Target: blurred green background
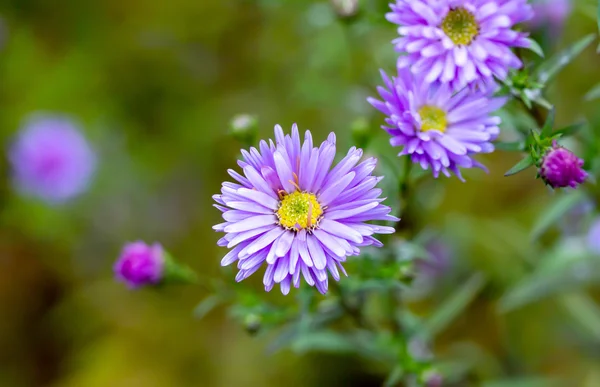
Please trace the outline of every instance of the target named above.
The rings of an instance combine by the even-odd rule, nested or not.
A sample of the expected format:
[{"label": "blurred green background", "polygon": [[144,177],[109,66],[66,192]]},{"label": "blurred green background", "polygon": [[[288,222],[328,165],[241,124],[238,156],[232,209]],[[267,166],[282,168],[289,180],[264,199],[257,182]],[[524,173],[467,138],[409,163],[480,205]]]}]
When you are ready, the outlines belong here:
[{"label": "blurred green background", "polygon": [[[201,285],[132,292],[112,280],[112,265],[125,241],[159,241],[175,256],[192,266],[203,278],[219,278],[233,284],[234,272],[218,267],[225,250],[217,247],[212,225],[220,222],[220,213],[212,207],[211,196],[219,191],[221,181],[228,180],[227,168],[235,168],[241,144],[228,134],[229,121],[239,112],[258,116],[261,138],[271,137],[274,123],[289,128],[295,121],[321,142],[331,130],[337,134],[339,153],[354,144],[350,129],[357,119],[367,119],[375,144],[385,144],[385,135],[378,128],[384,119],[365,102],[380,82],[378,68],[393,70],[396,56],[390,42],[396,35],[394,26],[384,21],[388,1],[362,1],[358,16],[342,20],[327,1],[297,0],[102,0],[1,0],[0,5],[0,144],[4,153],[25,117],[39,111],[67,114],[80,121],[99,155],[100,168],[89,191],[67,205],[51,206],[19,195],[11,188],[7,158],[0,159],[0,386],[92,386],[378,386],[385,375],[376,365],[351,356],[302,355],[287,350],[271,353],[266,349],[272,335],[250,336],[220,307],[200,321],[194,318],[193,307],[209,293]],[[471,305],[436,342],[436,353],[452,358],[471,359],[481,380],[494,380],[520,374],[568,378],[570,386],[600,386],[600,333],[569,314],[567,295],[540,300],[508,313],[498,312],[498,299],[529,274],[529,265],[542,257],[561,235],[559,230],[532,244],[529,235],[532,225],[554,197],[530,171],[509,179],[502,176],[518,159],[518,155],[498,151],[484,160],[491,172],[468,171],[466,185],[454,178],[424,182],[411,212],[418,229],[436,230],[453,248],[452,264],[427,289],[407,298],[416,312],[425,316],[436,308],[437,301],[477,270],[487,276],[486,286]],[[583,102],[583,95],[600,80],[600,60],[591,47],[562,73],[547,96],[557,107],[558,122],[564,126],[586,116],[598,128],[600,114],[598,103]],[[579,0],[562,36],[548,46],[550,51],[597,30],[594,1]],[[274,293],[268,297],[282,304],[296,302]],[[509,120],[505,126],[507,139],[513,135]],[[260,289],[260,275],[248,280]],[[378,145],[382,149],[394,160],[392,149]],[[582,247],[577,235],[569,243]]]}]

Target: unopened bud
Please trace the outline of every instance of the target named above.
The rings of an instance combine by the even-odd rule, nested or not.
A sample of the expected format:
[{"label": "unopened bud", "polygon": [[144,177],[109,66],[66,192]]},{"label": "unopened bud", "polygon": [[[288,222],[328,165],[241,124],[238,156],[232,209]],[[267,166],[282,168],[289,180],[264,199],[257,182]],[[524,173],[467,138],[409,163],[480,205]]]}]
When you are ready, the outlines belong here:
[{"label": "unopened bud", "polygon": [[568,187],[575,188],[586,180],[588,175],[586,171],[582,169],[584,161],[568,150],[558,145],[555,141],[553,146],[547,151],[543,158],[539,171],[539,176],[543,179],[545,183],[553,188],[561,188]]},{"label": "unopened bud", "polygon": [[230,124],[230,131],[233,136],[239,141],[245,144],[251,144],[254,140],[257,132],[258,126],[257,128],[258,121],[256,117],[252,115],[246,114],[240,114],[233,118]]},{"label": "unopened bud", "polygon": [[253,335],[259,332],[261,327],[262,318],[259,315],[255,314],[249,314],[245,317],[244,324],[245,330],[249,333],[247,334]]},{"label": "unopened bud", "polygon": [[335,11],[340,17],[347,18],[354,16],[358,13],[359,5],[359,0],[331,0],[332,5]]},{"label": "unopened bud", "polygon": [[120,281],[125,283],[131,288],[136,288],[158,284],[163,280],[165,263],[165,258],[163,249],[160,244],[148,245],[140,240],[136,242],[127,244],[123,249],[121,254],[114,266],[115,277]]},{"label": "unopened bud", "polygon": [[359,148],[366,148],[370,141],[372,136],[372,132],[367,118],[361,117],[354,120],[351,125],[351,131],[354,142]]}]

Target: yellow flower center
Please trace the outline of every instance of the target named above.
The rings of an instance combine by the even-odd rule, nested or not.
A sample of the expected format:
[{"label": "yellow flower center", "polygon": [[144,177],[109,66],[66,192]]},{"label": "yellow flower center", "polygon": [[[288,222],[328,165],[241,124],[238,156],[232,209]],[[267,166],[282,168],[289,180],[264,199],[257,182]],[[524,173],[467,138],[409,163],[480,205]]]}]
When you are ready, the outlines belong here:
[{"label": "yellow flower center", "polygon": [[469,45],[479,32],[479,26],[473,14],[461,7],[451,9],[443,20],[441,27],[445,34],[457,45]]},{"label": "yellow flower center", "polygon": [[280,203],[280,207],[276,213],[279,220],[280,225],[288,229],[300,230],[306,228],[310,229],[315,228],[323,212],[323,211],[314,194],[304,192],[296,191],[292,193],[284,195]]},{"label": "yellow flower center", "polygon": [[447,117],[446,112],[439,108],[434,106],[428,105],[424,105],[418,112],[421,119],[421,131],[426,131],[435,130],[444,133],[447,127]]}]

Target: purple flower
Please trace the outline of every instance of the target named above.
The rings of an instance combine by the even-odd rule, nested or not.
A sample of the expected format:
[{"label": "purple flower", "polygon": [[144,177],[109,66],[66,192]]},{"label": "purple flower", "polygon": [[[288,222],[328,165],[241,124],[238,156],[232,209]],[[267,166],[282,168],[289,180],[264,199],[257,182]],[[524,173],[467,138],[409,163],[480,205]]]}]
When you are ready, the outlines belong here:
[{"label": "purple flower", "polygon": [[235,280],[240,281],[248,277],[265,264],[266,269],[263,279],[265,290],[270,291],[277,282],[283,294],[288,294],[291,285],[299,287],[301,278],[324,294],[328,287],[328,272],[337,281],[340,277],[339,271],[346,274],[341,264],[351,255],[358,255],[362,246],[383,246],[372,234],[393,233],[394,228],[364,223],[373,220],[398,221],[396,217],[389,215],[391,209],[381,204],[381,190],[374,187],[382,178],[371,175],[376,165],[376,159],[370,158],[357,165],[362,155],[362,150],[352,147],[346,157],[331,169],[336,152],[336,139],[333,133],[318,147],[314,147],[310,131],[306,131],[304,141],[301,142],[297,126],[293,126],[291,135],[285,135],[278,124],[275,128],[276,143],[261,141],[259,147],[242,152],[244,160],[237,163],[243,170],[243,175],[231,170],[227,171],[238,183],[223,182],[222,194],[213,196],[226,222],[212,227],[218,231],[227,233],[217,244],[232,249],[220,262],[224,267],[236,262],[239,270]]},{"label": "purple flower", "polygon": [[515,24],[528,20],[533,16],[533,10],[526,0],[397,0],[395,4],[390,4],[392,11],[386,15],[389,21],[400,25],[398,31],[401,37],[393,41],[397,51],[407,53],[398,60],[398,68],[410,67],[413,73],[423,75],[426,82],[431,83],[437,81],[451,84],[456,91],[471,83],[489,87],[494,85],[494,76],[502,80],[507,77],[509,69],[522,67],[522,61],[511,51],[511,47],[528,47],[527,34],[518,32],[512,29]]},{"label": "purple flower", "polygon": [[51,203],[63,202],[76,196],[86,190],[94,173],[96,164],[95,154],[75,123],[67,118],[56,116],[34,116],[27,121],[17,137],[15,142],[9,152],[9,159],[12,165],[14,180],[17,188],[26,194],[39,197]]},{"label": "purple flower", "polygon": [[164,253],[161,245],[156,243],[151,246],[141,241],[138,241],[125,245],[118,260],[114,266],[114,272],[117,279],[125,283],[132,288],[136,288],[147,285],[153,285],[159,283],[163,277],[165,262]]},{"label": "purple flower", "polygon": [[559,146],[555,141],[553,147],[548,150],[542,160],[541,166],[539,170],[539,176],[543,179],[545,183],[553,188],[563,188],[567,187],[576,188],[578,184],[582,184],[586,179],[588,175],[586,171],[582,169],[584,161],[565,148]]},{"label": "purple flower", "polygon": [[587,241],[588,249],[592,252],[600,255],[600,218],[596,218],[592,224],[588,232],[587,237]]},{"label": "purple flower", "polygon": [[386,87],[377,87],[383,102],[372,98],[367,99],[371,104],[386,115],[386,125],[381,127],[393,137],[389,140],[392,146],[399,146],[403,148],[398,156],[409,155],[414,163],[419,163],[423,169],[432,169],[433,175],[437,178],[440,172],[449,177],[451,171],[463,181],[459,168],[484,167],[472,158],[473,154],[493,152],[494,147],[491,141],[495,139],[499,133],[500,118],[489,114],[504,105],[505,99],[489,97],[486,93],[465,89],[455,94],[447,83],[435,87],[422,81],[422,77],[415,76],[407,69],[399,69],[399,76],[390,78],[382,71],[382,76]]},{"label": "purple flower", "polygon": [[571,11],[571,0],[538,0],[533,3],[534,17],[529,23],[532,27],[537,28],[547,25],[555,29],[561,29],[565,20],[569,15]]},{"label": "purple flower", "polygon": [[451,267],[452,253],[450,246],[446,242],[441,239],[433,239],[424,245],[425,249],[429,254],[428,259],[422,259],[416,262],[416,266],[421,278],[428,282],[435,282],[443,276]]}]

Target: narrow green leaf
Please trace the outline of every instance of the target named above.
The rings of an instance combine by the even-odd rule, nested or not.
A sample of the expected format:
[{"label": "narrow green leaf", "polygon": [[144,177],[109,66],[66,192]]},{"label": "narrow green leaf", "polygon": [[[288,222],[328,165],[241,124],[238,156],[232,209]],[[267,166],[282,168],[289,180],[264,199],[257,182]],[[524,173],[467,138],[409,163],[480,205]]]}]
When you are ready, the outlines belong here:
[{"label": "narrow green leaf", "polygon": [[531,45],[527,48],[532,51],[542,58],[545,57],[543,50],[539,44],[533,39],[527,39],[530,44]]},{"label": "narrow green leaf", "polygon": [[527,156],[510,169],[509,171],[505,173],[505,177],[511,176],[521,172],[534,165],[534,160],[532,156],[531,155],[527,155]]},{"label": "narrow green leaf", "polygon": [[583,128],[586,124],[586,122],[579,122],[581,123],[576,123],[560,129],[553,133],[553,137],[560,135],[560,137],[568,137],[573,135]]},{"label": "narrow green leaf", "polygon": [[596,257],[592,257],[580,254],[574,258],[572,252],[566,252],[570,256],[566,258],[572,260],[572,262],[565,262],[554,267],[543,269],[526,278],[514,287],[501,298],[498,304],[498,309],[500,313],[507,313],[535,302],[554,296],[571,292],[579,291],[591,285],[597,284],[600,279],[600,270]]},{"label": "narrow green leaf", "polygon": [[517,378],[501,380],[486,382],[481,386],[485,387],[551,387],[564,385],[564,381],[553,379],[538,377],[527,377],[525,378]]},{"label": "narrow green leaf", "polygon": [[391,372],[386,379],[383,384],[384,387],[392,387],[396,386],[401,382],[402,378],[404,375],[404,371],[401,366],[396,366]]},{"label": "narrow green leaf", "polygon": [[551,108],[548,115],[541,132],[542,138],[546,138],[550,136],[552,132],[554,126],[555,118],[556,111],[554,107]]},{"label": "narrow green leaf", "polygon": [[518,142],[509,142],[511,143],[503,142],[496,142],[494,147],[498,150],[507,151],[524,151],[525,149],[525,143],[521,141],[516,141]]},{"label": "narrow green leaf", "polygon": [[540,106],[548,110],[551,110],[553,107],[553,105],[543,97],[541,93],[538,93],[532,100]]},{"label": "narrow green leaf", "polygon": [[600,98],[600,83],[599,83],[590,90],[588,91],[584,97],[584,99],[587,101],[591,101]]},{"label": "narrow green leaf", "polygon": [[351,338],[342,334],[331,331],[317,331],[301,335],[293,342],[292,347],[293,350],[298,353],[315,352],[340,353],[355,353],[358,349],[357,347]]},{"label": "narrow green leaf", "polygon": [[486,282],[485,278],[480,272],[474,275],[442,304],[431,317],[430,319],[426,320],[421,328],[416,334],[425,338],[432,338],[444,330],[475,298],[482,289]]},{"label": "narrow green leaf", "polygon": [[590,34],[576,42],[561,52],[553,56],[548,60],[539,66],[539,67],[536,71],[538,81],[545,84],[554,77],[566,66],[570,63],[594,41],[597,35],[593,34]]},{"label": "narrow green leaf", "polygon": [[207,297],[196,306],[194,310],[194,315],[198,320],[203,318],[220,304],[222,303],[222,298],[216,295],[211,295]]},{"label": "narrow green leaf", "polygon": [[541,216],[536,221],[532,230],[531,235],[532,241],[538,238],[559,221],[567,212],[586,199],[585,194],[580,191],[574,191],[562,196],[542,212]]},{"label": "narrow green leaf", "polygon": [[561,296],[560,301],[563,306],[578,323],[592,336],[595,341],[600,343],[600,309],[596,303],[586,294],[582,292],[578,292]]}]

